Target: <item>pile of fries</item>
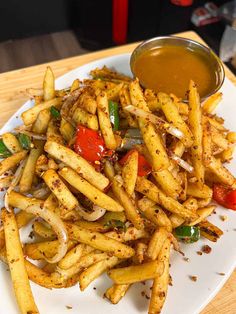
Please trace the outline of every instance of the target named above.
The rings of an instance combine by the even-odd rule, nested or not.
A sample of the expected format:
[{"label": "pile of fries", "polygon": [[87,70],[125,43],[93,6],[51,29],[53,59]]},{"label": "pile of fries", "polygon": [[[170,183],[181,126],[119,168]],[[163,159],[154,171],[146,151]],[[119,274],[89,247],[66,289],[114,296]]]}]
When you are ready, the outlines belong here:
[{"label": "pile of fries", "polygon": [[[170,249],[180,250],[178,239],[182,238],[191,242],[199,239],[198,233],[212,241],[216,241],[223,233],[206,219],[216,209],[212,202],[212,186],[216,181],[235,189],[235,178],[222,164],[231,160],[236,139],[236,133],[228,131],[223,124],[223,119],[215,115],[213,111],[222,98],[221,93],[214,94],[201,104],[195,83],[191,81],[189,87],[188,104],[175,96],[142,89],[137,81],[104,67],[90,72],[91,79],[75,80],[69,89],[55,90],[53,71],[48,67],[45,74],[42,89],[28,89],[27,92],[34,101],[34,106],[22,113],[23,125],[1,136],[0,153],[3,159],[0,163],[0,188],[6,190],[1,217],[3,225],[0,231],[0,257],[9,267],[16,297],[21,313],[39,313],[31,291],[29,280],[47,288],[66,288],[78,283],[82,292],[98,277],[106,271],[114,283],[104,294],[114,305],[122,299],[132,284],[149,280],[153,281],[148,314],[160,313],[166,299],[169,280],[169,265]],[[32,223],[34,242],[22,243],[19,237],[19,229]],[[98,140],[103,146],[98,159],[91,160],[92,148],[85,145],[95,145]],[[38,267],[34,261],[44,261],[44,267]],[[95,137],[83,138],[82,131]],[[188,234],[188,230],[196,232],[194,239]],[[86,146],[84,152],[80,145]]]}]

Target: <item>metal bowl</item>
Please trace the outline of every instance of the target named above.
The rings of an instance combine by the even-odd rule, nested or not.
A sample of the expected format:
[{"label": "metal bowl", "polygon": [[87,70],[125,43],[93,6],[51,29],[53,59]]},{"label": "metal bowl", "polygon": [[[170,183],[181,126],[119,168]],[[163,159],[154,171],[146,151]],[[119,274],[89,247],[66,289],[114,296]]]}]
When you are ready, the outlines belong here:
[{"label": "metal bowl", "polygon": [[[224,81],[225,75],[224,67],[222,62],[216,54],[209,48],[193,40],[180,37],[172,36],[162,36],[160,37],[156,37],[145,41],[136,47],[132,53],[130,60],[130,67],[134,77],[137,77],[134,68],[134,64],[138,57],[146,51],[156,48],[172,45],[173,46],[182,46],[190,49],[196,51],[201,51],[213,66],[212,66],[214,73],[212,73],[216,78],[216,87],[208,94],[201,98],[204,99],[218,91],[222,85]],[[140,82],[142,86],[142,81],[140,81]],[[143,87],[148,87],[147,85]]]}]

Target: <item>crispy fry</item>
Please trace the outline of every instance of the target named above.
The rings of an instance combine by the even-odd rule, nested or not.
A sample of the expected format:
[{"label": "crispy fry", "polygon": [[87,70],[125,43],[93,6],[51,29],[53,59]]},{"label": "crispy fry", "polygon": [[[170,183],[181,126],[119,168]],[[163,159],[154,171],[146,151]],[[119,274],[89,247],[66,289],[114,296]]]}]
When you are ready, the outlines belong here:
[{"label": "crispy fry", "polygon": [[76,108],[73,114],[72,118],[76,123],[77,124],[81,124],[89,128],[94,130],[98,130],[99,129],[97,116],[94,114],[89,113],[87,112],[83,109],[78,107],[79,108]]},{"label": "crispy fry", "polygon": [[35,303],[30,286],[26,268],[25,266],[23,254],[18,230],[15,218],[13,212],[7,212],[6,209],[2,209],[2,216],[3,220],[5,237],[6,241],[6,251],[7,259],[9,266],[13,283],[14,290],[19,307],[22,314],[29,313],[33,313],[35,314],[39,312]]},{"label": "crispy fry", "polygon": [[105,92],[101,92],[98,96],[97,98],[98,114],[99,123],[102,134],[103,135],[106,146],[110,149],[115,149],[117,146],[116,140],[112,130],[112,127],[109,116],[108,102],[108,98]]},{"label": "crispy fry", "polygon": [[46,152],[47,152],[55,158],[59,159],[78,173],[86,180],[99,189],[102,190],[107,187],[108,183],[109,185],[109,180],[104,176],[100,173],[96,172],[93,166],[92,166],[83,158],[74,152],[70,149],[64,146],[54,142],[47,142],[44,148]]},{"label": "crispy fry", "polygon": [[11,133],[4,133],[2,136],[2,138],[3,142],[8,149],[12,154],[22,151],[22,148],[16,136]]},{"label": "crispy fry", "polygon": [[40,111],[38,115],[36,120],[33,125],[32,131],[36,133],[42,134],[46,132],[47,130],[48,125],[51,118],[51,114],[49,109],[45,109],[41,111]]},{"label": "crispy fry", "polygon": [[78,201],[63,182],[55,171],[51,169],[49,169],[43,174],[43,178],[45,182],[58,199],[61,204],[63,204],[64,207],[69,210],[73,210],[77,205],[78,207]]},{"label": "crispy fry", "polygon": [[168,238],[163,245],[158,260],[164,264],[164,269],[163,274],[159,277],[155,278],[153,282],[151,298],[148,312],[149,314],[153,314],[160,313],[165,301],[168,288],[169,280],[169,267],[170,245],[170,241]]},{"label": "crispy fry", "polygon": [[34,142],[34,147],[31,149],[26,162],[21,179],[19,183],[20,191],[22,193],[28,192],[31,188],[32,185],[35,172],[36,164],[37,160],[42,153],[43,151],[43,147],[44,143],[42,141],[36,140]]},{"label": "crispy fry", "polygon": [[195,174],[198,180],[198,186],[201,187],[204,182],[204,167],[202,161],[202,124],[201,109],[199,95],[197,91],[196,86],[193,81],[190,81],[189,92],[189,105],[190,109],[189,118],[189,123],[193,136],[193,144],[191,148],[192,160],[192,161],[194,168]]},{"label": "crispy fry", "polygon": [[198,218],[194,221],[189,224],[189,225],[193,226],[199,223],[209,216],[210,216],[212,212],[213,212],[216,207],[217,206],[211,205],[213,206],[204,207],[206,208],[201,208],[197,210],[197,214],[199,215],[199,218]]},{"label": "crispy fry", "polygon": [[55,96],[55,80],[54,75],[51,68],[49,67],[47,67],[44,78],[43,83],[43,96],[45,101],[53,99]]},{"label": "crispy fry", "polygon": [[40,112],[43,110],[51,108],[52,106],[57,107],[61,104],[61,99],[59,98],[54,98],[54,99],[46,101],[25,111],[22,113],[21,117],[25,125],[29,125],[34,123],[36,120]]},{"label": "crispy fry", "polygon": [[73,139],[74,133],[74,127],[68,122],[63,118],[61,119],[60,128],[60,132],[64,139],[68,142]]},{"label": "crispy fry", "polygon": [[35,233],[40,236],[47,239],[47,238],[54,239],[56,238],[56,235],[52,229],[47,227],[46,225],[41,222],[37,221],[35,221],[32,226]]},{"label": "crispy fry", "polygon": [[175,200],[167,196],[161,191],[158,188],[158,187],[148,180],[143,177],[138,177],[137,180],[136,186],[136,190],[162,206],[168,210],[173,213],[175,213],[184,218],[189,219],[195,219],[193,218],[197,216],[193,212],[189,210]]},{"label": "crispy fry", "polygon": [[80,87],[80,83],[79,79],[75,79],[72,84],[70,88],[70,92],[72,92],[79,88]]},{"label": "crispy fry", "polygon": [[138,167],[138,152],[134,150],[129,156],[122,169],[122,176],[124,183],[124,187],[126,191],[129,196],[133,196],[132,195],[134,191],[137,177]]},{"label": "crispy fry", "polygon": [[57,122],[53,119],[49,122],[46,134],[47,138],[47,141],[51,141],[56,142],[60,144],[63,144],[63,138],[59,131],[59,128],[57,126]]},{"label": "crispy fry", "polygon": [[178,110],[175,105],[167,94],[162,93],[158,93],[158,99],[161,105],[162,110],[164,113],[167,119],[167,121],[171,123],[184,134],[182,141],[186,147],[190,147],[193,143],[192,134],[189,128],[185,122],[183,120]]},{"label": "crispy fry", "polygon": [[68,232],[70,238],[74,240],[79,241],[82,243],[87,244],[95,248],[106,252],[110,252],[119,258],[128,258],[134,255],[134,250],[130,247],[113,239],[112,239],[105,235],[97,232],[92,232],[88,230],[79,227],[74,224],[68,223],[66,223],[67,228]]},{"label": "crispy fry", "polygon": [[84,291],[87,286],[94,280],[103,273],[109,269],[113,267],[119,263],[120,261],[117,257],[113,256],[114,257],[109,257],[106,259],[98,262],[94,264],[88,268],[79,275],[79,279],[80,287],[81,291]]},{"label": "crispy fry", "polygon": [[158,277],[162,274],[164,269],[163,264],[163,262],[155,261],[151,261],[153,262],[148,262],[140,265],[130,266],[122,268],[119,268],[113,269],[109,271],[108,272],[109,277],[117,284],[131,284],[135,282],[146,281],[144,280],[152,279]]},{"label": "crispy fry", "polygon": [[131,114],[125,110],[124,109],[127,105],[131,104],[131,102],[128,87],[126,86],[124,86],[121,90],[119,95],[120,99],[121,106],[123,109],[124,114],[127,120],[130,127],[137,128],[138,126],[137,120],[134,118],[133,118]]},{"label": "crispy fry", "polygon": [[167,238],[168,234],[165,228],[161,227],[158,229],[156,229],[156,230],[153,234],[148,245],[147,254],[148,257],[152,260],[156,260],[158,256],[161,251],[163,245]]},{"label": "crispy fry", "polygon": [[122,299],[128,290],[130,286],[129,284],[125,284],[121,285],[117,284],[114,284],[114,285],[107,289],[105,293],[106,298],[110,300],[112,302],[110,303],[116,304]]},{"label": "crispy fry", "polygon": [[27,151],[23,150],[22,150],[5,159],[0,162],[0,175],[4,174],[7,171],[11,169],[16,166],[19,162],[25,158],[27,154]]},{"label": "crispy fry", "polygon": [[59,171],[59,173],[68,183],[74,187],[83,194],[95,204],[101,207],[111,211],[122,211],[124,210],[122,206],[117,202],[110,197],[93,186],[76,173],[75,171],[68,167],[64,167],[63,169]]},{"label": "crispy fry", "polygon": [[212,113],[215,109],[219,103],[222,99],[222,93],[220,92],[218,92],[214,94],[207,98],[202,105],[202,108],[204,112],[208,113]]},{"label": "crispy fry", "polygon": [[188,183],[187,190],[187,195],[199,198],[207,198],[212,197],[212,189],[206,185],[204,185],[203,184],[202,189],[199,189],[196,183]]},{"label": "crispy fry", "polygon": [[60,261],[58,264],[58,267],[62,269],[67,269],[71,267],[79,261],[83,253],[83,252],[85,245],[83,244],[79,244],[77,245],[69,251],[67,253]]}]

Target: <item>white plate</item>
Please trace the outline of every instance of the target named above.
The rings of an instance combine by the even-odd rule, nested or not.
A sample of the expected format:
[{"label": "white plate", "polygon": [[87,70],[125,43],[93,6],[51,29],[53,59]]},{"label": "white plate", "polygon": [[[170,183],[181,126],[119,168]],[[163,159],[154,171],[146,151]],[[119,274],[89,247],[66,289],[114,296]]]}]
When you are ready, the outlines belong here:
[{"label": "white plate", "polygon": [[[226,210],[219,207],[216,214],[208,219],[223,230],[224,234],[217,243],[212,243],[203,239],[194,244],[188,245],[181,245],[185,254],[190,260],[189,262],[184,261],[182,256],[174,252],[171,258],[171,266],[170,270],[173,281],[173,286],[169,288],[168,296],[162,314],[196,314],[200,312],[215,295],[223,285],[234,269],[236,262],[236,247],[235,243],[236,227],[236,213],[230,210]],[[118,305],[112,305],[102,297],[107,288],[111,285],[110,279],[105,275],[93,282],[85,292],[81,292],[78,285],[67,289],[49,290],[31,283],[32,288],[35,299],[41,314],[73,314],[77,313],[86,314],[103,314],[108,313],[112,314],[125,313],[134,314],[138,313],[142,314],[147,312],[149,301],[140,294],[143,291],[150,296],[150,285],[137,284],[132,287]],[[56,88],[64,88],[70,85],[74,79],[87,77],[90,70],[101,66],[106,65],[126,74],[131,75],[129,68],[129,60],[130,54],[123,54],[110,57],[95,61],[74,70],[57,79],[56,84]],[[235,98],[236,100],[236,88],[227,78],[222,88],[224,98],[216,112],[226,120],[225,126],[232,130],[234,130],[236,111]],[[0,289],[1,293],[0,306],[0,313],[14,314],[18,313],[9,272],[6,271],[6,267],[1,262],[0,269]],[[22,106],[18,111],[6,124],[2,129],[1,133],[9,131],[21,123],[19,116],[21,112],[32,106],[30,101]],[[212,252],[209,254],[197,255],[197,253],[205,243],[212,247]],[[21,233],[22,240],[28,240],[29,227]],[[236,163],[235,160],[229,166],[230,170],[236,173]],[[226,215],[229,219],[224,222],[219,218],[219,215]],[[198,279],[195,283],[188,278],[192,275],[197,276]],[[225,276],[219,275],[219,273],[225,273]],[[70,310],[65,306],[72,306]]]}]

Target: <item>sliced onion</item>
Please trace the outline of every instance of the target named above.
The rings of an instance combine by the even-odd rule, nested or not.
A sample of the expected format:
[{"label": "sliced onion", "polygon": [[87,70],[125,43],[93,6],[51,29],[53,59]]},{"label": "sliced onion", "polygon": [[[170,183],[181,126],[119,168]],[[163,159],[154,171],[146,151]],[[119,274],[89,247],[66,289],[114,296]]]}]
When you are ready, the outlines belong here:
[{"label": "sliced onion", "polygon": [[22,160],[14,175],[12,180],[9,186],[9,187],[6,192],[4,199],[4,205],[7,210],[8,211],[10,212],[11,210],[9,205],[9,201],[8,199],[11,192],[16,186],[20,180],[26,163],[26,159],[25,159],[23,160]]},{"label": "sliced onion", "polygon": [[124,108],[124,109],[132,114],[133,114],[138,117],[143,118],[148,121],[151,122],[156,125],[160,128],[165,130],[168,133],[178,138],[178,139],[182,139],[184,136],[184,134],[178,129],[169,123],[155,115],[151,113],[131,105],[129,105]]},{"label": "sliced onion", "polygon": [[41,187],[43,188],[36,189],[36,190],[32,192],[33,197],[40,199],[44,199],[49,195],[50,191],[51,190],[47,187]]},{"label": "sliced onion", "polygon": [[45,258],[46,261],[50,263],[56,263],[60,261],[65,255],[67,253],[68,245],[68,236],[66,228],[63,222],[59,216],[45,207],[44,207],[42,202],[42,206],[38,205],[34,205],[28,206],[25,210],[25,211],[41,218],[45,220],[51,227],[57,236],[59,244],[57,253],[51,258]]},{"label": "sliced onion", "polygon": [[80,205],[76,207],[76,209],[79,213],[82,218],[87,221],[95,221],[102,217],[106,212],[106,209],[103,208],[97,205],[93,205],[93,211],[90,213],[89,213]]},{"label": "sliced onion", "polygon": [[173,161],[174,161],[181,167],[190,173],[192,173],[194,170],[194,168],[188,163],[184,160],[178,156],[172,153],[170,153],[170,156]]}]

